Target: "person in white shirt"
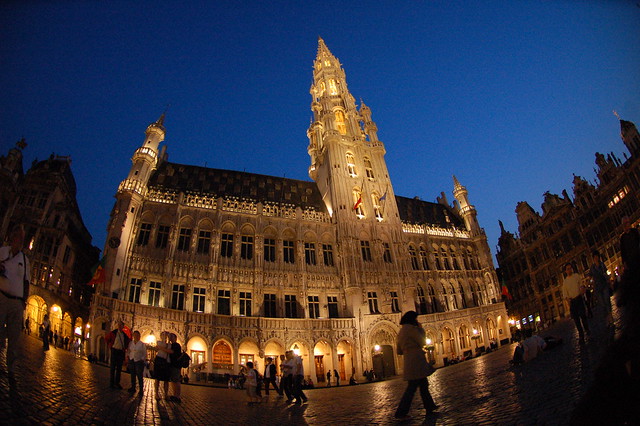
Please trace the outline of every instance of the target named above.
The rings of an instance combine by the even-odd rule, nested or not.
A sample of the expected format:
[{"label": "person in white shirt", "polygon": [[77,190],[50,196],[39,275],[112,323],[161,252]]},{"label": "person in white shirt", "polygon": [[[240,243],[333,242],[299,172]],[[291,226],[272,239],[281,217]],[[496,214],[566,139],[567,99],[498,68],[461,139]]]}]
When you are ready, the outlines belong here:
[{"label": "person in white shirt", "polygon": [[302,383],[304,379],[304,369],[303,362],[302,358],[298,355],[294,354],[293,359],[295,360],[295,364],[293,376],[293,395],[296,399],[295,403],[300,404],[307,401],[307,398],[302,389]]},{"label": "person in white shirt", "polygon": [[[6,362],[9,378],[13,379],[17,363],[21,357],[22,347],[22,337],[23,314],[29,294],[30,270],[29,261],[22,250],[25,237],[25,232],[22,226],[18,225],[11,229],[8,240],[9,245],[0,248],[0,330],[3,330],[0,334],[0,348],[5,346],[5,337],[9,339],[6,354]],[[6,324],[6,334],[4,333]]]},{"label": "person in white shirt", "polygon": [[588,336],[590,333],[589,326],[587,320],[586,308],[583,296],[585,292],[585,288],[581,281],[581,277],[574,272],[573,266],[568,262],[565,266],[566,279],[565,277],[562,288],[563,296],[570,306],[570,313],[571,317],[574,321],[579,334],[579,343],[584,345],[584,331]]},{"label": "person in white shirt", "polygon": [[143,395],[143,379],[144,363],[146,359],[146,345],[140,341],[140,332],[136,330],[133,333],[133,340],[129,344],[126,353],[128,360],[128,366],[131,377],[131,386],[128,391],[133,394],[136,390],[136,378],[138,379],[139,387],[139,394]]}]

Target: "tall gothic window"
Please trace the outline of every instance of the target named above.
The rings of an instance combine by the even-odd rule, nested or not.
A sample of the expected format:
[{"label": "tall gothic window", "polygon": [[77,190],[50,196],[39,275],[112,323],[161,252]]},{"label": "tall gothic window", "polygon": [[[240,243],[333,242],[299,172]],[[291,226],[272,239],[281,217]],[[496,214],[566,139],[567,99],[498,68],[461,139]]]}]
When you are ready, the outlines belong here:
[{"label": "tall gothic window", "polygon": [[223,233],[221,236],[221,249],[220,254],[222,257],[226,257],[228,258],[233,256],[233,234],[229,233]]},{"label": "tall gothic window", "polygon": [[305,261],[307,265],[316,265],[316,258],[315,243],[306,243],[304,244],[305,248]]},{"label": "tall gothic window", "polygon": [[283,259],[285,263],[294,263],[295,261],[294,252],[294,241],[290,240],[283,240]]},{"label": "tall gothic window", "polygon": [[319,296],[308,296],[308,298],[309,318],[318,318],[319,316]]},{"label": "tall gothic window", "polygon": [[371,252],[370,245],[369,241],[360,241],[362,259],[366,262],[372,262],[372,257]]},{"label": "tall gothic window", "polygon": [[451,270],[450,262],[445,249],[441,247],[440,251],[441,257],[444,264],[444,269],[447,270]]},{"label": "tall gothic window", "polygon": [[423,288],[419,285],[417,286],[418,306],[418,313],[420,314],[424,314],[428,313],[427,310],[427,303]]},{"label": "tall gothic window", "polygon": [[157,234],[156,239],[156,248],[166,248],[168,243],[169,236],[170,230],[170,226],[166,225],[159,225]]},{"label": "tall gothic window", "polygon": [[451,301],[452,307],[454,310],[458,310],[459,308],[459,306],[458,302],[453,285],[450,286],[451,294]]},{"label": "tall gothic window", "polygon": [[438,306],[436,297],[435,292],[432,286],[430,284],[428,287],[428,291],[430,302],[430,313],[434,313],[438,311]]},{"label": "tall gothic window", "polygon": [[138,278],[132,278],[130,283],[129,290],[129,296],[128,301],[131,302],[136,303],[140,303],[140,296],[142,281],[142,279]]},{"label": "tall gothic window", "polygon": [[264,241],[264,260],[267,262],[275,262],[276,258],[276,243],[275,239],[269,238],[265,238]]},{"label": "tall gothic window", "polygon": [[297,318],[297,305],[296,296],[294,295],[285,295],[285,317],[288,318]]},{"label": "tall gothic window", "polygon": [[264,301],[263,306],[264,316],[267,317],[275,318],[277,314],[276,309],[276,295],[274,294],[264,294]]},{"label": "tall gothic window", "polygon": [[460,267],[457,258],[456,252],[452,247],[450,250],[450,253],[452,261],[453,269],[458,270],[460,270]]},{"label": "tall gothic window", "polygon": [[191,240],[192,229],[188,228],[181,228],[179,232],[179,239],[177,249],[181,251],[189,251]]},{"label": "tall gothic window", "polygon": [[217,313],[221,315],[231,315],[230,302],[230,290],[226,290],[220,289],[218,292],[217,306],[218,305]]},{"label": "tall gothic window", "polygon": [[253,236],[243,235],[241,238],[241,258],[245,260],[252,260],[253,256],[254,239]]},{"label": "tall gothic window", "polygon": [[330,79],[329,82],[329,87],[330,95],[338,95],[337,86],[335,79]]},{"label": "tall gothic window", "polygon": [[440,257],[440,253],[438,249],[436,248],[434,248],[434,256],[437,270],[443,270],[442,265]]},{"label": "tall gothic window", "polygon": [[365,173],[368,180],[373,181],[375,178],[372,166],[370,159],[365,157],[364,160]]},{"label": "tall gothic window", "polygon": [[200,231],[199,232],[198,238],[197,253],[200,254],[208,254],[211,240],[211,232],[209,231],[202,230]]},{"label": "tall gothic window", "polygon": [[251,316],[252,311],[251,308],[252,295],[251,292],[239,292],[239,314],[242,316]]},{"label": "tall gothic window", "polygon": [[336,125],[337,129],[342,135],[346,135],[346,126],[345,117],[344,113],[340,110],[337,110],[335,113],[336,121]]},{"label": "tall gothic window", "polygon": [[419,266],[417,254],[415,249],[413,246],[409,246],[409,253],[411,261],[412,268],[415,270],[419,270]]},{"label": "tall gothic window", "polygon": [[339,317],[338,308],[338,301],[337,296],[328,296],[327,300],[328,304],[328,308],[329,318],[337,318]]},{"label": "tall gothic window", "polygon": [[173,285],[171,303],[171,309],[183,310],[184,306],[185,286],[176,284],[177,285]]},{"label": "tall gothic window", "polygon": [[149,285],[148,296],[148,305],[157,307],[159,306],[161,291],[161,282],[150,281]]},{"label": "tall gothic window", "polygon": [[389,243],[385,243],[387,242],[383,243],[383,259],[385,263],[392,263],[392,259],[390,247]]},{"label": "tall gothic window", "polygon": [[149,241],[150,236],[152,227],[152,224],[148,223],[142,223],[140,227],[140,229],[137,241],[137,245],[142,246],[147,246]]},{"label": "tall gothic window", "polygon": [[372,194],[371,197],[374,211],[374,215],[379,222],[383,220],[383,215],[381,205],[379,198],[377,194]]},{"label": "tall gothic window", "polygon": [[377,292],[369,292],[367,293],[367,297],[369,308],[370,314],[376,314],[380,313],[379,310],[378,305]]},{"label": "tall gothic window", "polygon": [[205,308],[205,303],[206,289],[202,287],[193,287],[193,312],[204,312]]},{"label": "tall gothic window", "polygon": [[429,270],[428,256],[427,252],[425,248],[421,246],[420,249],[420,256],[423,270]]},{"label": "tall gothic window", "polygon": [[333,252],[332,245],[330,244],[322,244],[323,250],[323,258],[325,266],[329,266],[333,267],[334,265]]},{"label": "tall gothic window", "polygon": [[468,307],[467,304],[466,297],[464,289],[464,288],[460,283],[459,288],[459,292],[461,301],[462,309],[466,309]]},{"label": "tall gothic window", "polygon": [[398,293],[396,291],[392,291],[390,292],[391,300],[391,308],[392,312],[396,313],[400,312],[399,301]]},{"label": "tall gothic window", "polygon": [[348,174],[352,177],[356,177],[357,173],[354,155],[350,153],[346,153],[346,160],[347,170]]}]

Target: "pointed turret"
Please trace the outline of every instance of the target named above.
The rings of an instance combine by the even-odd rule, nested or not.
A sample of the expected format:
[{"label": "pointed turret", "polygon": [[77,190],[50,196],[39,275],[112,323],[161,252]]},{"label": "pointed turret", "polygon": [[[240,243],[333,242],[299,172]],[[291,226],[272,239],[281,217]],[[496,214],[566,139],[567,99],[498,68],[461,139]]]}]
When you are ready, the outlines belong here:
[{"label": "pointed turret", "polygon": [[636,156],[640,155],[640,135],[634,123],[620,119],[621,137],[627,148],[632,156]]},{"label": "pointed turret", "polygon": [[469,203],[467,190],[458,180],[455,176],[453,176],[454,188],[453,194],[459,204],[459,212],[465,222],[466,227],[472,234],[476,235],[481,232],[479,224],[477,220],[477,213],[475,207]]}]

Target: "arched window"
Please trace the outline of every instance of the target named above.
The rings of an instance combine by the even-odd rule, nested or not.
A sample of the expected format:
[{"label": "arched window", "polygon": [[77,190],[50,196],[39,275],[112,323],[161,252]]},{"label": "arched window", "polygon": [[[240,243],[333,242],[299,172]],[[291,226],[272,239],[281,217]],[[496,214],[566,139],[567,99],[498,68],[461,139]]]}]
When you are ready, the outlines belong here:
[{"label": "arched window", "polygon": [[360,219],[364,218],[365,217],[365,213],[363,207],[363,202],[362,197],[361,190],[357,189],[354,189],[353,194],[353,199],[354,205],[353,209],[355,212],[356,216]]},{"label": "arched window", "polygon": [[330,95],[338,95],[337,86],[335,79],[330,79],[329,82],[329,87]]},{"label": "arched window", "polygon": [[375,179],[373,170],[370,159],[365,157],[364,160],[364,164],[366,176],[371,182]]},{"label": "arched window", "polygon": [[452,309],[454,310],[458,310],[459,308],[459,307],[455,292],[453,285],[450,286],[451,294],[451,301]]},{"label": "arched window", "polygon": [[459,344],[460,348],[465,348],[470,347],[469,335],[468,328],[464,325],[459,328],[458,334]]},{"label": "arched window", "polygon": [[418,306],[418,313],[420,314],[424,314],[428,313],[427,310],[427,304],[426,299],[423,288],[419,285],[417,286]]},{"label": "arched window", "polygon": [[436,267],[437,270],[442,270],[442,264],[441,262],[439,250],[434,245],[434,255]]},{"label": "arched window", "polygon": [[423,270],[429,270],[428,256],[427,252],[425,248],[421,246],[420,249],[420,256]]},{"label": "arched window", "polygon": [[346,161],[348,174],[352,177],[356,177],[357,175],[356,167],[355,163],[355,159],[353,155],[354,154],[348,153],[346,155]]},{"label": "arched window", "polygon": [[447,270],[451,270],[451,266],[447,254],[446,250],[444,248],[440,248],[440,252],[441,258],[444,264],[444,269]]},{"label": "arched window", "polygon": [[460,270],[460,267],[457,258],[455,249],[451,248],[450,249],[450,254],[452,261],[453,269],[458,270]]},{"label": "arched window", "polygon": [[338,109],[335,113],[336,121],[336,125],[337,129],[342,135],[346,135],[346,127],[345,116],[343,112],[339,110]]},{"label": "arched window", "polygon": [[449,304],[449,299],[447,293],[446,288],[443,284],[442,289],[442,297],[444,301],[445,309],[446,311],[450,311],[451,309],[450,302]]},{"label": "arched window", "polygon": [[485,303],[483,291],[480,285],[480,284],[477,285],[477,289],[478,301],[479,305],[484,305]]},{"label": "arched window", "polygon": [[461,285],[459,285],[459,291],[462,307],[464,309],[468,308],[464,289],[465,288]]},{"label": "arched window", "polygon": [[383,215],[380,201],[378,195],[374,193],[374,194],[371,195],[373,207],[374,209],[374,214],[377,220],[380,222],[383,220]]},{"label": "arched window", "polygon": [[415,270],[419,270],[419,267],[417,255],[415,248],[413,246],[409,246],[409,253],[411,261],[412,268]]},{"label": "arched window", "polygon": [[428,287],[429,304],[428,307],[429,313],[434,313],[438,311],[438,307],[436,299],[435,292],[432,286],[430,284]]}]

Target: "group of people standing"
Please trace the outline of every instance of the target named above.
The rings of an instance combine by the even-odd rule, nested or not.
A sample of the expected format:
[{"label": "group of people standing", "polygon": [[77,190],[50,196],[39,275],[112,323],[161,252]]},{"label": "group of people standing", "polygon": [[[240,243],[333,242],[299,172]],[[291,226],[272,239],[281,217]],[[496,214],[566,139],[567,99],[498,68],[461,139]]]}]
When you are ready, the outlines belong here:
[{"label": "group of people standing", "polygon": [[279,388],[276,379],[276,367],[271,357],[267,358],[263,376],[254,368],[254,362],[246,362],[247,376],[245,384],[249,404],[253,404],[261,401],[260,387],[262,382],[264,384],[265,394],[269,396],[269,386],[273,386],[274,390],[281,396],[286,394],[288,404],[294,403],[301,404],[308,400],[302,389],[304,378],[304,369],[302,358],[289,349],[281,359],[280,367],[282,375]]},{"label": "group of people standing", "polygon": [[[132,394],[136,392],[136,384],[138,388],[139,396],[143,395],[144,387],[143,377],[147,355],[147,347],[140,339],[140,332],[136,330],[132,334],[131,339],[125,331],[123,321],[118,321],[117,328],[108,334],[105,339],[111,350],[110,365],[110,387],[114,389],[123,389],[120,383],[122,368],[125,363],[131,376],[131,385],[128,391]],[[160,392],[160,382],[163,382],[164,399],[168,401],[181,402],[181,383],[182,377],[180,359],[182,355],[182,347],[177,341],[177,336],[173,333],[162,332],[156,345],[157,353],[153,363],[155,396],[156,400],[162,399]],[[171,383],[172,395],[169,395],[169,383]]]}]

